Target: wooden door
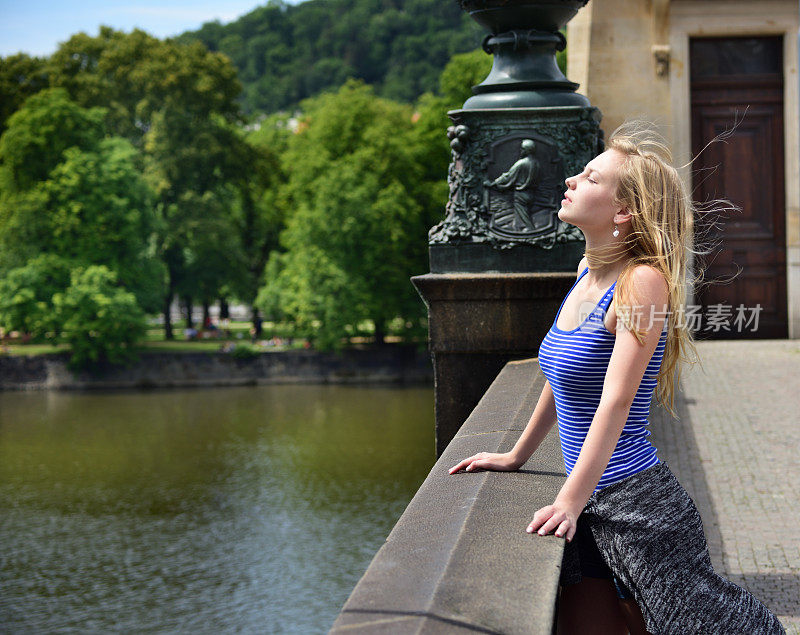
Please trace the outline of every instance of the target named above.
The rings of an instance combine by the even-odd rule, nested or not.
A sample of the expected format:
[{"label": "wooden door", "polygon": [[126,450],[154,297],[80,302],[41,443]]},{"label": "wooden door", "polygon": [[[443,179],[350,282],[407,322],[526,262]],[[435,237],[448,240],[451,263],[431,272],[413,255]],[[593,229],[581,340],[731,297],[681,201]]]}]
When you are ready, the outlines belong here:
[{"label": "wooden door", "polygon": [[[699,211],[695,219],[701,248],[715,245],[711,253],[702,258],[707,266],[703,283],[695,291],[695,305],[700,305],[700,319],[694,322],[696,339],[771,338],[788,338],[784,184],[783,64],[781,37],[738,37],[734,38],[695,38],[690,43],[692,135],[693,155],[697,158],[693,166],[693,199],[699,203],[726,198],[741,210],[717,214]],[[715,137],[727,131],[731,136],[706,147]]]}]

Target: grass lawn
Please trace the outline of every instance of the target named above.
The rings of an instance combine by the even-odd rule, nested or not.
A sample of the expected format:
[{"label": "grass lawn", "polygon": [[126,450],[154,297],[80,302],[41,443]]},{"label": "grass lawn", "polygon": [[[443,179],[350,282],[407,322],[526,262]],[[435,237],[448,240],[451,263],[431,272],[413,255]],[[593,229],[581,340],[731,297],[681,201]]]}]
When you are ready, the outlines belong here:
[{"label": "grass lawn", "polygon": [[[217,352],[230,345],[250,349],[255,353],[307,348],[306,339],[292,336],[292,324],[264,322],[260,342],[263,343],[273,338],[279,338],[283,341],[280,346],[271,346],[252,343],[250,334],[251,322],[230,322],[225,328],[223,334],[216,330],[212,335],[219,333],[220,337],[204,337],[201,333],[197,339],[190,340],[186,338],[183,322],[179,322],[173,325],[174,340],[165,340],[163,326],[156,324],[150,325],[139,347],[141,351],[180,352]],[[57,345],[42,343],[29,344],[0,342],[0,354],[17,355],[37,355],[70,351],[69,347],[63,344]],[[351,345],[368,344],[372,341],[371,337],[361,335],[349,338]],[[413,342],[417,339],[389,335],[386,339],[387,343]],[[361,332],[371,330],[362,325]]]},{"label": "grass lawn", "polygon": [[[203,337],[202,333],[197,339],[188,340],[185,335],[183,322],[173,324],[174,340],[164,340],[164,331],[161,325],[151,324],[138,348],[142,351],[177,352],[218,352],[225,346],[230,344],[248,348],[257,353],[300,348],[305,348],[305,339],[294,338],[291,343],[278,346],[263,346],[252,343],[250,334],[251,322],[231,322],[225,329],[226,333],[216,337]],[[66,344],[28,343],[0,343],[0,355],[4,354],[20,356],[25,355],[37,355],[70,351]],[[285,341],[291,336],[291,325],[264,322],[261,343],[277,336]]]},{"label": "grass lawn", "polygon": [[19,355],[36,355],[63,352],[68,352],[70,348],[66,345],[36,344],[0,344],[0,354]]}]

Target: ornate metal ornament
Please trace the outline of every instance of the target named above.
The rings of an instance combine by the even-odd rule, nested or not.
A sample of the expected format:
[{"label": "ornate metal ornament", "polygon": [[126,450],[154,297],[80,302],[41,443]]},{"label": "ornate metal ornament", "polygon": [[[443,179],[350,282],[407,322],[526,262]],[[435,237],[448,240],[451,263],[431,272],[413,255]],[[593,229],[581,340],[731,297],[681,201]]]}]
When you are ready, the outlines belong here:
[{"label": "ornate metal ornament", "polygon": [[493,68],[485,80],[473,88],[473,94],[459,110],[448,113],[454,124],[447,130],[452,152],[448,173],[449,195],[445,219],[430,230],[429,237],[431,270],[436,272],[491,271],[517,272],[562,270],[569,267],[584,240],[581,230],[558,219],[565,178],[579,172],[602,148],[602,134],[599,128],[600,114],[563,74],[556,63],[556,53],[567,44],[561,30],[588,0],[458,0],[463,10],[489,31],[482,44],[485,51],[493,56]]},{"label": "ornate metal ornament", "polygon": [[462,110],[449,113],[455,124],[448,129],[452,153],[448,176],[450,195],[446,210],[446,218],[429,232],[429,244],[489,243],[496,248],[505,249],[521,244],[535,245],[547,249],[564,242],[583,241],[583,235],[577,228],[561,221],[557,217],[567,176],[580,172],[585,164],[600,151],[602,143],[597,108],[501,109],[480,111]]}]

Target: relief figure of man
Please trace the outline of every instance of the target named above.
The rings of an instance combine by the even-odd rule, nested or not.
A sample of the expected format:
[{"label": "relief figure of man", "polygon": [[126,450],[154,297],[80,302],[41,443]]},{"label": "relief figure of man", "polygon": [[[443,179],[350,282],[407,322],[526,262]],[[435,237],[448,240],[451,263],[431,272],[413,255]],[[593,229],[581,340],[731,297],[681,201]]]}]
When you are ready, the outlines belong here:
[{"label": "relief figure of man", "polygon": [[511,167],[508,171],[502,174],[493,181],[484,182],[484,187],[495,187],[501,190],[508,190],[513,189],[513,199],[515,219],[514,225],[517,230],[529,229],[535,231],[535,227],[530,217],[529,207],[533,199],[534,191],[539,174],[539,164],[535,157],[536,146],[534,141],[526,139],[521,142],[520,157]]}]

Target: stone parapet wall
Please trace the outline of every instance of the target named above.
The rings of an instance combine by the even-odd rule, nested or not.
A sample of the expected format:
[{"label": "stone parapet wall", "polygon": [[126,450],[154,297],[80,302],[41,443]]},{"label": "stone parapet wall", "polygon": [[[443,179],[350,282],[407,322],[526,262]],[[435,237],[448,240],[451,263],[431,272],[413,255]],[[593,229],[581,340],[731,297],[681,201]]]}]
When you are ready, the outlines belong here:
[{"label": "stone parapet wall", "polygon": [[525,533],[535,510],[552,502],[566,478],[557,434],[554,428],[531,459],[517,471],[448,474],[448,469],[460,460],[480,451],[510,451],[528,422],[545,382],[536,359],[507,363],[439,459],[349,597],[330,633],[502,633],[506,635],[552,635],[564,539]]},{"label": "stone parapet wall", "polygon": [[387,346],[382,348],[325,353],[301,350],[268,352],[243,359],[225,353],[207,352],[188,353],[146,352],[131,368],[103,366],[94,374],[86,372],[74,374],[67,368],[68,354],[57,354],[30,356],[0,355],[0,390],[148,388],[252,385],[272,383],[432,383],[432,368],[429,354],[414,347]]}]

